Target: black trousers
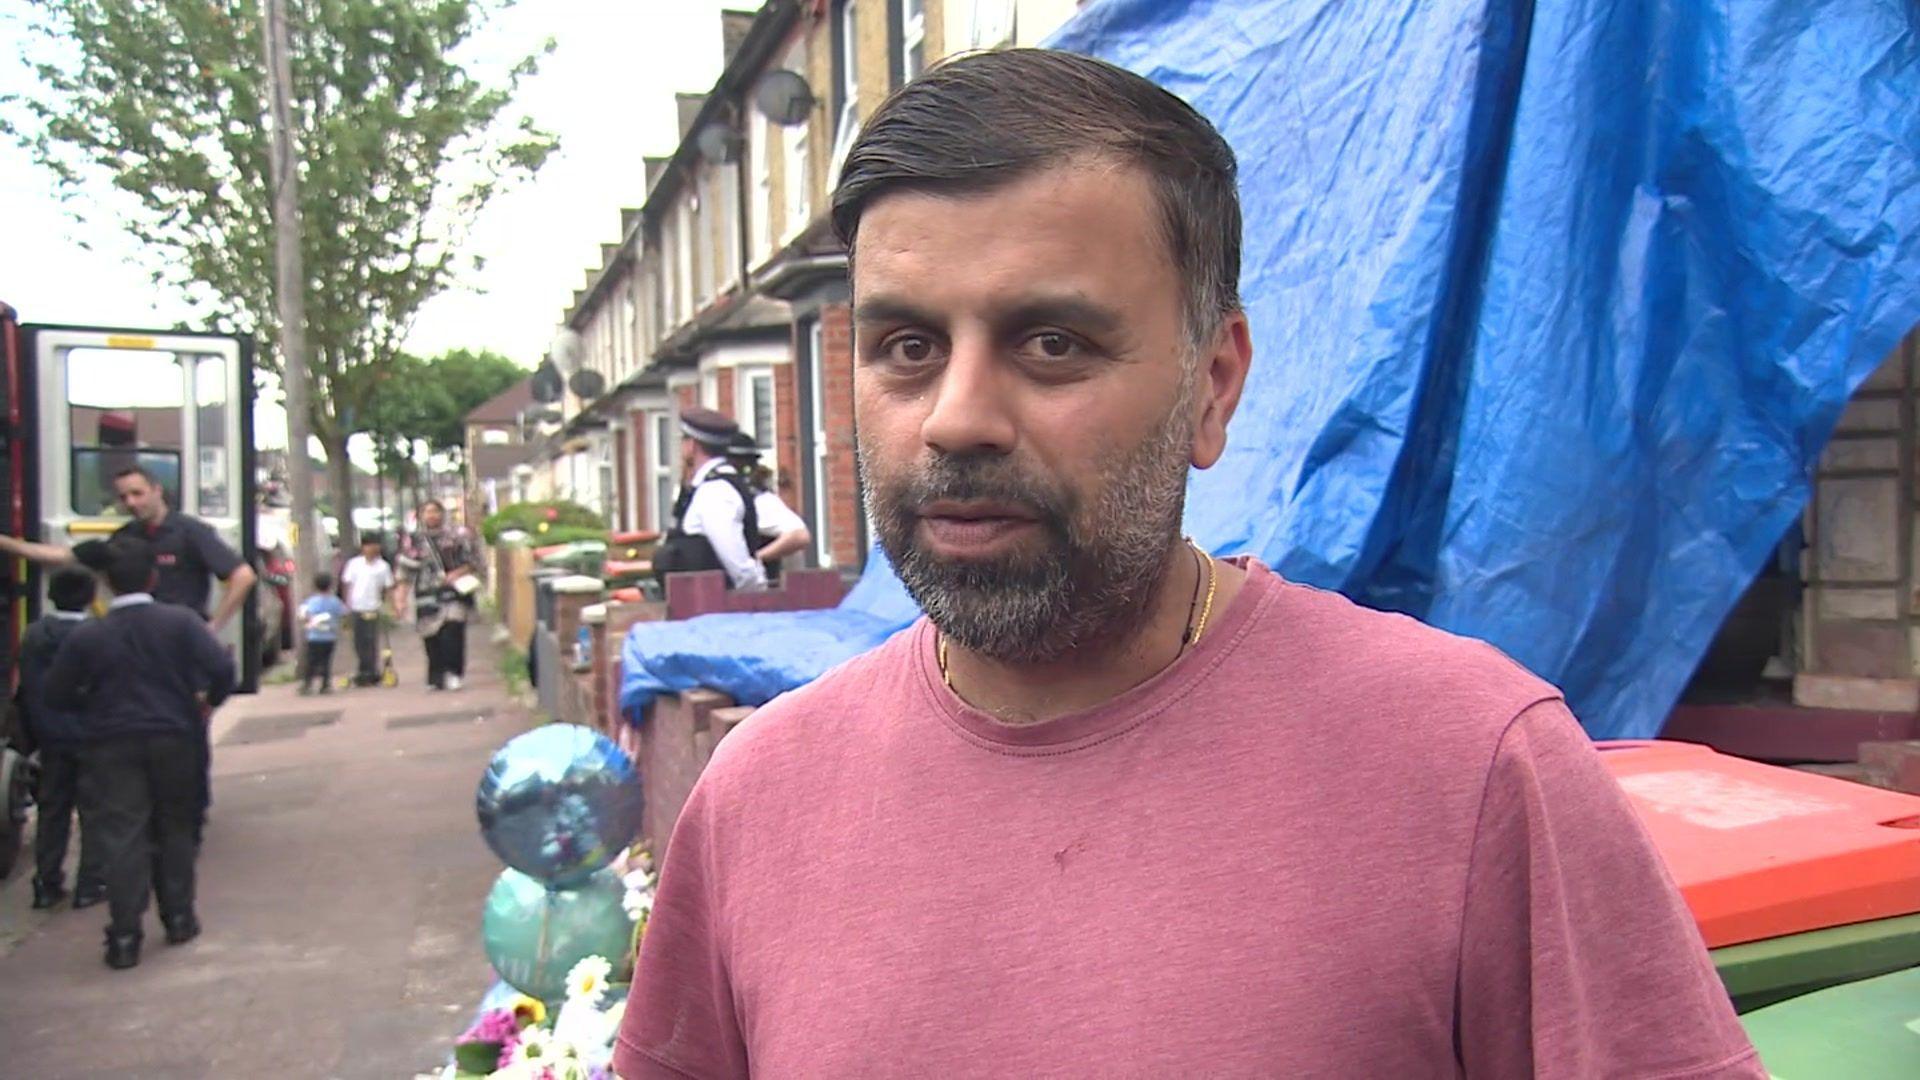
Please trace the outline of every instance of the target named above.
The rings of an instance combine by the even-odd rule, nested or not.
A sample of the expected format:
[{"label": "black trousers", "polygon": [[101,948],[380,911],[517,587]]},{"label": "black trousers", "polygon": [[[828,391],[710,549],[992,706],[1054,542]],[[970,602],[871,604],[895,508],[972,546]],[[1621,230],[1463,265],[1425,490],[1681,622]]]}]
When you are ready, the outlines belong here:
[{"label": "black trousers", "polygon": [[439,630],[424,641],[428,667],[428,684],[435,687],[444,686],[444,676],[451,675],[464,678],[465,668],[466,622],[449,619],[443,622]]},{"label": "black trousers", "polygon": [[91,808],[106,876],[111,931],[123,934],[139,934],[150,894],[156,896],[163,921],[171,922],[192,914],[195,891],[196,832],[202,783],[201,741],[192,735],[119,736],[89,744],[82,754],[82,797]]},{"label": "black trousers", "polygon": [[380,615],[376,613],[357,613],[353,620],[353,639],[357,660],[356,682],[360,685],[367,686],[378,684],[379,678],[379,645]]},{"label": "black trousers", "polygon": [[333,655],[335,648],[335,641],[317,641],[309,640],[305,646],[302,679],[303,688],[316,684],[324,689],[331,685]]},{"label": "black trousers", "polygon": [[39,750],[40,770],[36,792],[37,819],[34,845],[37,880],[56,889],[64,884],[64,864],[76,811],[80,821],[80,851],[76,877],[76,887],[84,892],[103,887],[106,879],[92,808],[80,798],[81,748],[74,745],[43,744]]}]

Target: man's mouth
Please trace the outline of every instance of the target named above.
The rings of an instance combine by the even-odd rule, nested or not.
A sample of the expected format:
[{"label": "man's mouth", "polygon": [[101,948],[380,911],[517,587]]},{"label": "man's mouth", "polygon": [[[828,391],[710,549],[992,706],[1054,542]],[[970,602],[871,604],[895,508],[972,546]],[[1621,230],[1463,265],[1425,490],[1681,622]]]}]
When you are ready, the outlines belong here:
[{"label": "man's mouth", "polygon": [[1033,510],[1016,504],[979,501],[940,500],[924,505],[918,511],[922,533],[938,553],[958,557],[986,555],[1012,542],[1040,523]]}]

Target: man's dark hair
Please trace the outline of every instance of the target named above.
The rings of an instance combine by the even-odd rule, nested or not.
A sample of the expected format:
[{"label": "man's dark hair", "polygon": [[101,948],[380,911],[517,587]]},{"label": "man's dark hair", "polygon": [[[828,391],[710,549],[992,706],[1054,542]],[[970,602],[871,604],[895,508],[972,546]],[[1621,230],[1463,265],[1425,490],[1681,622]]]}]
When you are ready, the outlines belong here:
[{"label": "man's dark hair", "polygon": [[144,540],[132,537],[122,537],[110,541],[108,545],[109,557],[106,576],[110,588],[117,596],[148,591],[153,583],[155,571],[155,557],[151,545]]},{"label": "man's dark hair", "polygon": [[384,547],[383,537],[380,533],[368,531],[370,532],[362,532],[359,537],[359,542],[360,546],[364,547],[368,545],[376,545]]},{"label": "man's dark hair", "polygon": [[68,612],[83,611],[91,604],[96,594],[98,582],[94,574],[79,568],[66,567],[56,570],[50,575],[48,583],[48,598],[57,610]]},{"label": "man's dark hair", "polygon": [[332,590],[334,583],[333,575],[327,571],[319,571],[314,575],[313,584],[316,593],[325,594]]},{"label": "man's dark hair", "polygon": [[161,486],[159,480],[145,466],[135,464],[116,470],[111,479],[115,481],[131,476],[138,476],[144,479],[150,486],[157,487]]},{"label": "man's dark hair", "polygon": [[1142,77],[1099,60],[1053,50],[1017,49],[968,55],[934,68],[885,100],[851,147],[832,198],[831,217],[836,236],[853,252],[861,216],[877,197],[904,191],[957,194],[985,192],[1042,170],[1085,159],[1113,161],[1141,168],[1148,174],[1161,209],[1162,229],[1175,272],[1185,284],[1183,307],[1189,340],[1197,347],[1207,345],[1222,318],[1238,311],[1242,221],[1235,183],[1237,164],[1231,148],[1207,120],[1179,98]]}]

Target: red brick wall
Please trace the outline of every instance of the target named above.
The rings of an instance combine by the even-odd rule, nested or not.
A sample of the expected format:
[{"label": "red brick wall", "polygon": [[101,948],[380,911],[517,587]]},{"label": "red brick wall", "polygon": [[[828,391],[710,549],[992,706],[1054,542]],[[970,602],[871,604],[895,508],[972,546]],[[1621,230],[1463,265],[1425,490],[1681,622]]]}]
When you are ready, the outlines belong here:
[{"label": "red brick wall", "polygon": [[859,510],[854,452],[853,392],[853,347],[850,308],[846,305],[828,305],[821,308],[822,355],[819,359],[823,381],[823,426],[827,440],[826,468],[829,499],[827,536],[836,566],[858,566],[864,555],[859,543]]},{"label": "red brick wall", "polygon": [[675,395],[679,408],[684,409],[692,408],[698,406],[698,384],[688,384],[675,388]]},{"label": "red brick wall", "polygon": [[735,377],[737,372],[732,368],[723,368],[716,372],[716,389],[719,399],[717,410],[738,422],[736,406],[737,401]]},{"label": "red brick wall", "polygon": [[777,431],[774,466],[778,477],[779,495],[798,512],[802,506],[798,481],[800,462],[795,380],[798,369],[794,363],[775,365],[773,371],[775,398],[775,424]]}]

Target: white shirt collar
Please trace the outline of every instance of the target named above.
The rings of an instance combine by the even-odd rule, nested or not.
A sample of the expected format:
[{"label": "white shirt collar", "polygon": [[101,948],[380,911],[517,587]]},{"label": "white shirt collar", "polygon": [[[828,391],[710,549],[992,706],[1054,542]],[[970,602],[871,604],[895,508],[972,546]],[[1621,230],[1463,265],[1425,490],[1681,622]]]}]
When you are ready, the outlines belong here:
[{"label": "white shirt collar", "polygon": [[723,458],[712,458],[700,465],[695,471],[690,482],[695,487],[705,480],[714,472],[728,464]]},{"label": "white shirt collar", "polygon": [[84,621],[87,617],[87,613],[83,611],[74,612],[55,609],[49,613],[54,619],[68,621]]},{"label": "white shirt collar", "polygon": [[109,610],[117,610],[122,608],[155,603],[151,593],[139,592],[114,597],[109,604]]}]

